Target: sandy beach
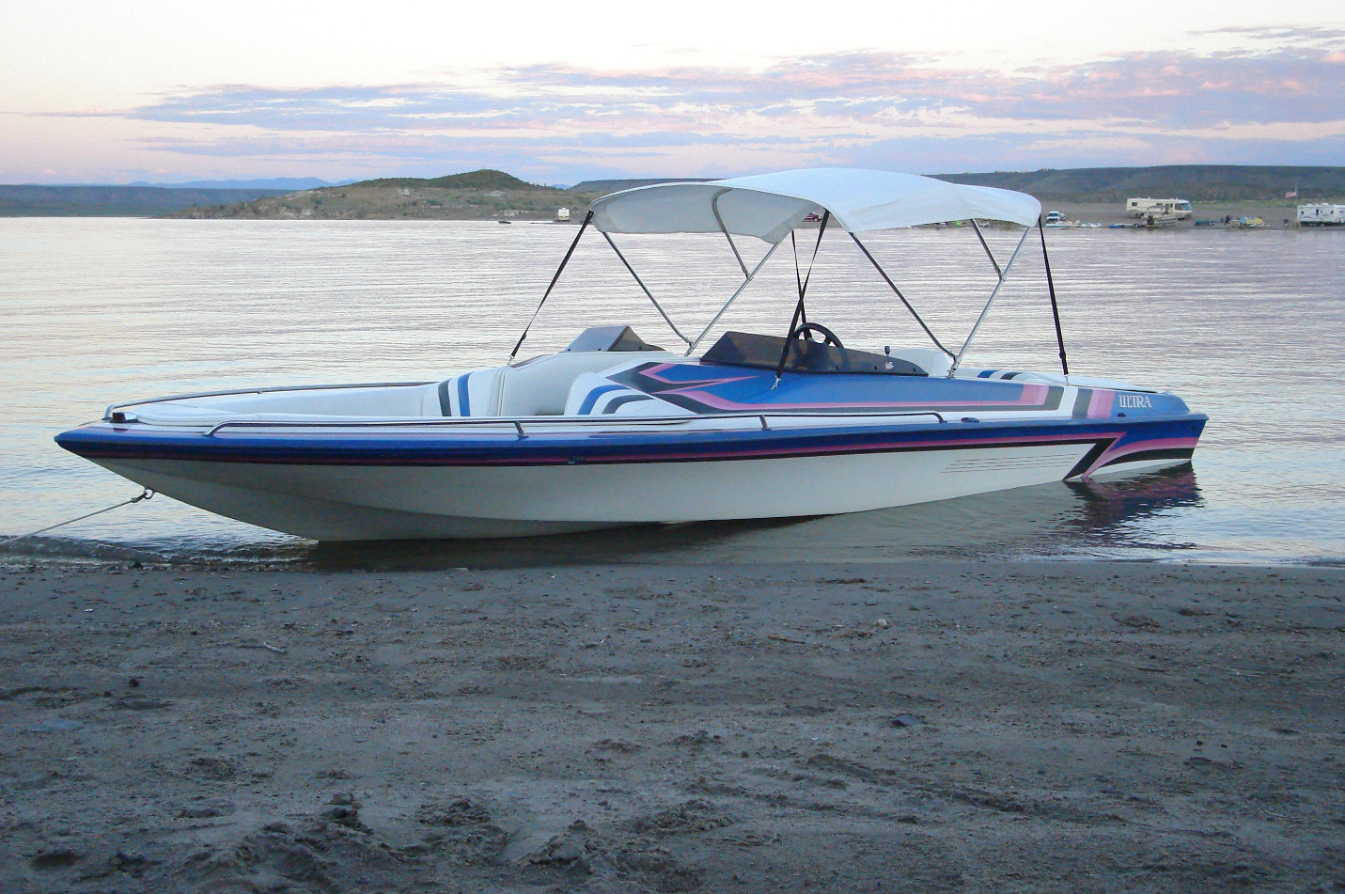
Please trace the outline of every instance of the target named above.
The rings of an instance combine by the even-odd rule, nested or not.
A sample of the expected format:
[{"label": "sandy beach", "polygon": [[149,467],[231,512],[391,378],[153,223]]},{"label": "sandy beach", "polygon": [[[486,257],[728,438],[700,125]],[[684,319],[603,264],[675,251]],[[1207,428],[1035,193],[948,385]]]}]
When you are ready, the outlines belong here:
[{"label": "sandy beach", "polygon": [[5,892],[260,891],[316,892],[1043,891],[1339,891],[1345,883],[1345,572],[1338,568],[1265,568],[1093,562],[909,563],[891,565],[581,566],[483,571],[309,572],[168,567],[7,565],[0,574],[6,609],[0,647],[0,886]]}]

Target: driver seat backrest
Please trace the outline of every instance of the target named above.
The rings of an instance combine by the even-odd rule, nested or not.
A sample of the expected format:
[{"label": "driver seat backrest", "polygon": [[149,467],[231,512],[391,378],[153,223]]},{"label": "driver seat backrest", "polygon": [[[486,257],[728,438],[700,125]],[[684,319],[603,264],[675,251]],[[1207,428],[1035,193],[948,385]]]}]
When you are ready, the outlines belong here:
[{"label": "driver seat backrest", "polygon": [[630,358],[638,356],[640,362],[676,359],[672,354],[664,352],[647,352],[633,353],[592,351],[588,352],[566,352],[537,358],[514,365],[469,371],[448,378],[427,390],[423,399],[423,412],[427,415],[459,417],[515,417],[563,415],[571,388],[576,378],[586,373],[596,373],[633,362]]},{"label": "driver seat backrest", "polygon": [[892,357],[912,363],[926,372],[929,377],[946,377],[951,367],[951,359],[943,352],[934,348],[896,348],[891,351]]},{"label": "driver seat backrest", "polygon": [[499,415],[500,395],[507,367],[497,367],[466,372],[446,378],[428,391],[425,399],[427,415],[441,415],[447,417],[486,417]]},{"label": "driver seat backrest", "polygon": [[664,352],[641,352],[637,353],[601,351],[568,351],[522,363],[506,369],[499,407],[499,416],[559,416],[565,414],[567,400],[576,379],[587,373],[597,373],[630,363],[635,357],[641,362],[672,360],[674,355]]}]

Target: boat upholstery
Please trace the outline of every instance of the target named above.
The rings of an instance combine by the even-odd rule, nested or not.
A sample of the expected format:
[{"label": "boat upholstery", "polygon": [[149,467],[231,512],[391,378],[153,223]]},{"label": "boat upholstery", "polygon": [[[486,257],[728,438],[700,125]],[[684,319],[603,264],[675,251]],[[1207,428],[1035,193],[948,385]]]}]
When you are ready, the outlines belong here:
[{"label": "boat upholstery", "polygon": [[451,377],[439,383],[433,390],[433,403],[428,414],[457,417],[498,416],[499,393],[503,385],[504,366],[465,372]]},{"label": "boat upholstery", "polygon": [[[629,364],[630,352],[593,351],[589,352],[568,352],[545,356],[514,365],[466,372],[449,378],[433,387],[434,401],[424,408],[427,415],[490,417],[558,416],[566,413],[568,398],[578,377]],[[674,360],[675,356],[666,352],[638,352],[639,362]]]},{"label": "boat upholstery", "polygon": [[1023,383],[1062,385],[1071,383],[1065,377],[1059,374],[1042,372],[1033,372],[1005,369],[1001,370],[960,368],[956,373],[956,378],[967,378],[986,379],[996,381],[1013,381]]},{"label": "boat upholstery", "polygon": [[572,386],[564,411],[565,416],[668,416],[695,415],[693,411],[672,404],[625,385],[615,382],[607,376],[618,373],[620,368],[597,373],[585,373],[576,378]]},{"label": "boat upholstery", "polygon": [[896,348],[891,351],[891,357],[912,363],[924,371],[931,377],[938,377],[947,376],[951,365],[951,359],[943,352],[934,348]]}]

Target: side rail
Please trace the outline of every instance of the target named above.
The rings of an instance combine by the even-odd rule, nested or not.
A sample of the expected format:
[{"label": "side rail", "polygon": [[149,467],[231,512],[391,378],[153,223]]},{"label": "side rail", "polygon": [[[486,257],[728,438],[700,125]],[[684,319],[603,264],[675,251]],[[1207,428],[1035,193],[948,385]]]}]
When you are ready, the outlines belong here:
[{"label": "side rail", "polygon": [[307,391],[424,386],[433,383],[426,381],[417,382],[396,382],[285,386],[203,392],[172,395],[140,400],[130,401],[109,405],[105,411],[102,421],[109,422],[125,421],[112,418],[117,411],[130,407],[182,400],[299,391]]},{"label": "side rail", "polygon": [[515,417],[346,421],[288,421],[240,420],[221,422],[210,428],[204,435],[211,438],[225,429],[246,428],[332,428],[349,429],[481,426],[512,426],[520,439],[528,437],[527,427],[631,427],[687,425],[691,423],[732,419],[753,419],[758,421],[762,430],[770,430],[769,419],[808,418],[881,419],[933,417],[938,423],[947,423],[945,417],[937,411],[860,413],[842,415],[813,412],[782,412],[767,413],[730,413],[659,417],[624,417],[619,422],[609,417]]}]

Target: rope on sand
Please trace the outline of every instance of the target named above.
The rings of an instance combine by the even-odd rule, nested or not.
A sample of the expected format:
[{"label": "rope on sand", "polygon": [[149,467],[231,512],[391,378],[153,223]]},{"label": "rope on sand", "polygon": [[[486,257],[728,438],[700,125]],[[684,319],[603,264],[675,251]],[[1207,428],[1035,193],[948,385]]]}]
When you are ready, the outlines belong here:
[{"label": "rope on sand", "polygon": [[119,503],[64,521],[28,533],[7,537],[0,540],[0,545],[31,537],[86,519],[111,511],[120,507],[137,503],[150,499],[155,495],[154,491],[148,488],[144,488],[141,494]]}]

